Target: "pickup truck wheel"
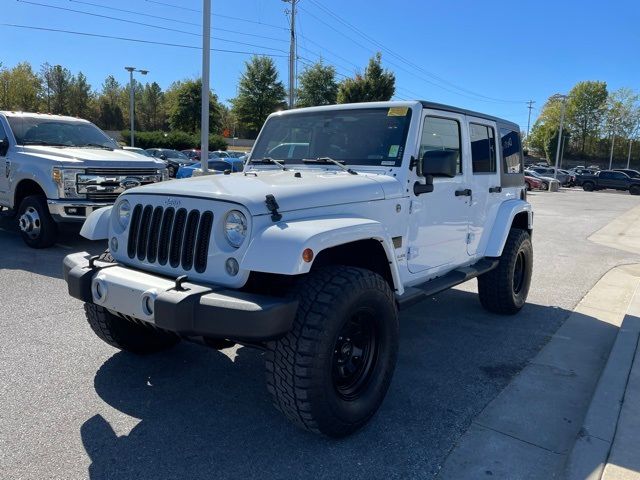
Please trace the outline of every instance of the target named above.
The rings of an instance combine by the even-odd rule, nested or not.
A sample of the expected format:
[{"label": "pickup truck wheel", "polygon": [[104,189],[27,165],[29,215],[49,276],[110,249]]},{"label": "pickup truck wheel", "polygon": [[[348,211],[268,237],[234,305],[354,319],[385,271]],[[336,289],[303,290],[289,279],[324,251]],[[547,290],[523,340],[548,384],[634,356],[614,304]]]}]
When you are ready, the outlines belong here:
[{"label": "pickup truck wheel", "polygon": [[84,307],[88,323],[99,338],[108,344],[118,349],[138,354],[149,354],[165,350],[174,346],[180,341],[179,337],[173,333],[157,329],[152,326],[134,322],[113,314],[103,307],[90,303],[85,303]]},{"label": "pickup truck wheel", "polygon": [[398,316],[393,293],[385,280],[373,272],[359,268],[337,266],[323,268],[311,273],[301,281],[296,290],[300,303],[292,330],[285,337],[267,344],[266,367],[267,385],[276,407],[300,428],[334,437],[344,437],[361,428],[374,415],[386,395],[396,363],[398,344]]},{"label": "pickup truck wheel", "polygon": [[57,238],[57,225],[50,214],[44,197],[40,195],[32,195],[24,198],[19,206],[17,216],[18,225],[23,239],[27,245],[33,248],[46,248],[52,246],[55,242]]},{"label": "pickup truck wheel", "polygon": [[594,184],[591,182],[585,182],[583,185],[583,190],[589,192],[594,190]]},{"label": "pickup truck wheel", "polygon": [[629,190],[629,193],[632,195],[640,195],[640,186],[631,186]]},{"label": "pickup truck wheel", "polygon": [[480,301],[483,307],[492,312],[502,314],[516,314],[524,305],[530,288],[533,260],[533,252],[529,233],[525,230],[513,228],[510,231],[497,267],[490,271],[478,277],[478,288]]}]

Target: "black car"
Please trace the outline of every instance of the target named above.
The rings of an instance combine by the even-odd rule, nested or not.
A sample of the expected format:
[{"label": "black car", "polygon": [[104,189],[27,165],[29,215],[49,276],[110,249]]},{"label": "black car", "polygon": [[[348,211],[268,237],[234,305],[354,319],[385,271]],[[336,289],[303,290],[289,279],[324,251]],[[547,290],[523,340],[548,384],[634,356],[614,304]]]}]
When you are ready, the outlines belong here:
[{"label": "black car", "polygon": [[185,154],[179,151],[170,149],[154,148],[150,148],[145,151],[150,152],[153,157],[158,158],[167,162],[167,168],[169,177],[174,178],[180,166],[193,164],[194,162]]},{"label": "black car", "polygon": [[582,186],[585,191],[591,191],[607,189],[612,189],[626,191],[633,195],[640,195],[640,178],[630,178],[627,174],[620,171],[606,170],[597,172],[595,175],[582,175],[576,178],[578,185]]},{"label": "black car", "polygon": [[640,178],[640,174],[637,170],[627,169],[613,169],[613,171],[625,173],[627,175],[631,178]]}]

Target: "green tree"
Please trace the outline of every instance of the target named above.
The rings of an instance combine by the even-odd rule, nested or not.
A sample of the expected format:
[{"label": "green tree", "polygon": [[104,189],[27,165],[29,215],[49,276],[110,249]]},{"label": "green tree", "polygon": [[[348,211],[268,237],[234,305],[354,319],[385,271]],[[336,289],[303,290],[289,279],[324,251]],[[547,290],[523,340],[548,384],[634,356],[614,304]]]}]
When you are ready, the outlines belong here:
[{"label": "green tree", "polygon": [[[169,123],[172,128],[183,131],[193,133],[200,131],[201,127],[202,82],[200,78],[196,80],[188,80],[176,83],[172,85],[169,90],[175,89],[175,92],[167,93],[171,102],[169,106],[168,115]],[[220,109],[218,103],[217,96],[210,91],[209,98],[210,107],[209,110],[209,132],[218,132],[220,129]]]},{"label": "green tree", "polygon": [[390,100],[395,92],[395,75],[388,70],[384,69],[381,64],[381,54],[379,51],[375,56],[370,59],[368,65],[365,70],[364,75],[356,74],[354,78],[348,78],[340,83],[337,98],[338,103],[356,103],[361,102],[384,101]]},{"label": "green tree", "polygon": [[166,116],[164,110],[164,94],[158,83],[154,82],[150,84],[148,82],[144,87],[140,104],[137,110],[140,123],[143,130],[161,130],[164,124]]},{"label": "green tree", "polygon": [[568,95],[567,104],[567,122],[571,129],[575,132],[576,136],[580,143],[579,148],[580,154],[584,156],[586,151],[587,141],[588,139],[596,136],[599,127],[606,109],[607,96],[608,96],[606,83],[599,81],[583,81],[576,84],[571,90]]},{"label": "green tree", "polygon": [[90,115],[92,95],[91,86],[88,82],[86,77],[81,71],[78,74],[72,77],[70,85],[70,93],[68,103],[68,108],[71,115],[77,116],[83,118],[88,118]]},{"label": "green tree", "polygon": [[105,80],[102,86],[102,91],[99,97],[98,104],[98,123],[101,128],[108,130],[119,130],[123,128],[125,124],[122,108],[120,106],[120,100],[122,88],[115,78],[110,74]]},{"label": "green tree", "polygon": [[278,74],[273,60],[267,57],[255,56],[245,64],[246,68],[240,79],[238,87],[238,96],[231,100],[233,113],[237,120],[239,129],[247,136],[255,137],[269,114],[275,111],[286,107],[285,99],[286,95],[283,83],[278,80]]},{"label": "green tree", "polygon": [[72,73],[67,69],[59,65],[56,65],[49,70],[50,82],[51,113],[64,115],[69,114],[69,104],[71,92]]},{"label": "green tree", "polygon": [[338,89],[338,85],[335,79],[336,75],[336,71],[334,67],[330,65],[324,65],[322,60],[312,65],[305,67],[304,71],[299,75],[299,82],[300,86],[297,95],[297,107],[305,107],[335,104],[337,100]]},{"label": "green tree", "polygon": [[[555,157],[558,133],[561,115],[562,104],[562,100],[554,97],[550,97],[543,107],[539,116],[533,126],[527,141],[528,148],[539,154],[543,154],[548,160],[553,161]],[[568,132],[566,123],[564,127]]]},{"label": "green tree", "polygon": [[0,108],[6,109],[30,111],[37,111],[39,106],[39,97],[41,89],[41,85],[39,77],[33,71],[29,62],[21,62],[11,69],[0,68]]}]

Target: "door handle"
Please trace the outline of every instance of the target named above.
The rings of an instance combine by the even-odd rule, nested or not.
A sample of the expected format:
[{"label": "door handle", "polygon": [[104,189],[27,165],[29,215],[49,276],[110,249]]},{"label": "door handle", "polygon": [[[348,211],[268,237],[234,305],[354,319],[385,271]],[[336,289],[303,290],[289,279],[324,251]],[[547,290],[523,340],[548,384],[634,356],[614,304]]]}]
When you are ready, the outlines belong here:
[{"label": "door handle", "polygon": [[472,190],[470,189],[464,189],[462,190],[456,190],[455,192],[455,196],[469,196],[469,198],[472,194]]},{"label": "door handle", "polygon": [[502,191],[502,187],[500,186],[496,186],[494,187],[490,187],[489,189],[489,193],[500,193]]}]

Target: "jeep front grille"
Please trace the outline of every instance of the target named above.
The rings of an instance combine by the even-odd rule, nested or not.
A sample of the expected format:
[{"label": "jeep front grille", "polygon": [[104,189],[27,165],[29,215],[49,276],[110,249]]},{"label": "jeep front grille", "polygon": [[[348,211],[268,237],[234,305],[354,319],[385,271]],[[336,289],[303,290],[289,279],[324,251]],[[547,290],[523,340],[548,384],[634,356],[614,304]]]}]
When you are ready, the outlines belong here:
[{"label": "jeep front grille", "polygon": [[169,207],[165,209],[159,206],[137,204],[133,209],[127,245],[127,251],[129,258],[164,265],[168,263],[173,268],[182,267],[186,272],[192,269],[201,274],[206,270],[209,245],[214,214],[210,211],[187,210],[183,208],[176,209]]}]

